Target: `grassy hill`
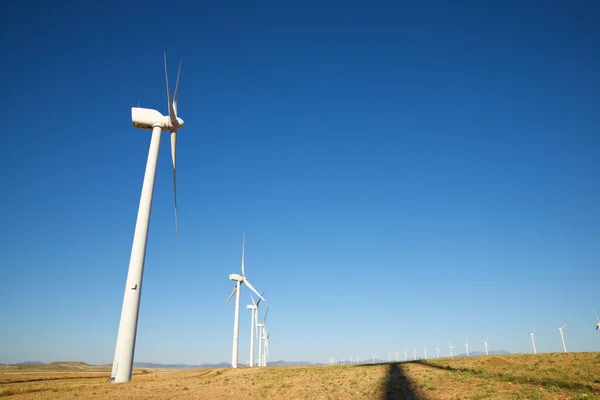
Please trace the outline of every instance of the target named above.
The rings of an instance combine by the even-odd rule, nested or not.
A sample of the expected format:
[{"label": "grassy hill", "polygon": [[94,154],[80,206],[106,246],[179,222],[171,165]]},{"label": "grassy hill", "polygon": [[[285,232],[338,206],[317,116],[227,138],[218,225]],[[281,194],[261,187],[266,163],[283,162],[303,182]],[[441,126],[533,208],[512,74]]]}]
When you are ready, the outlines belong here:
[{"label": "grassy hill", "polygon": [[55,371],[32,366],[30,371],[8,367],[0,367],[0,397],[20,398],[107,398],[111,399],[134,398],[158,399],[171,398],[244,399],[248,398],[269,399],[376,399],[380,400],[403,399],[584,399],[589,400],[600,399],[600,353],[551,353],[534,355],[508,355],[452,358],[369,365],[352,365],[301,367],[242,368],[236,369],[211,368],[192,370],[136,369],[132,383],[125,384],[106,384],[110,371],[73,363],[67,372],[63,363],[57,363]]}]

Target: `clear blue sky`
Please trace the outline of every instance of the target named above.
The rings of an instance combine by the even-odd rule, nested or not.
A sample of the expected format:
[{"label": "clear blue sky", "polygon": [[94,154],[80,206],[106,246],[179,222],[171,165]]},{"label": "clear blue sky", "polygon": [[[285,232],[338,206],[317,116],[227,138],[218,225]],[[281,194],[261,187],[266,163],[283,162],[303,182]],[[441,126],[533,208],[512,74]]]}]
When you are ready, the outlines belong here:
[{"label": "clear blue sky", "polygon": [[[270,359],[325,361],[353,356],[386,358],[390,351],[440,344],[445,355],[449,339],[463,352],[466,335],[476,350],[484,350],[480,341],[489,336],[490,348],[518,352],[532,351],[527,333],[535,327],[540,352],[561,350],[557,324],[566,324],[567,347],[574,351],[600,351],[592,309],[599,311],[600,253],[600,94],[600,7],[597,1],[362,2],[219,2],[179,3],[77,2],[53,5],[21,1],[3,8],[0,109],[2,113],[0,224],[0,362],[78,360],[94,363],[112,360],[150,134],[131,125],[130,107],[138,104],[167,113],[162,54],[166,47],[173,77],[179,57],[183,56],[179,109],[186,123],[179,136],[178,161],[180,240],[175,240],[170,159],[167,136],[163,137],[153,204],[135,361],[186,363],[230,361],[234,305],[224,305],[233,285],[227,274],[239,272],[242,232],[247,233],[247,275],[269,303]],[[243,291],[239,361],[246,362],[249,344],[248,291]]]}]

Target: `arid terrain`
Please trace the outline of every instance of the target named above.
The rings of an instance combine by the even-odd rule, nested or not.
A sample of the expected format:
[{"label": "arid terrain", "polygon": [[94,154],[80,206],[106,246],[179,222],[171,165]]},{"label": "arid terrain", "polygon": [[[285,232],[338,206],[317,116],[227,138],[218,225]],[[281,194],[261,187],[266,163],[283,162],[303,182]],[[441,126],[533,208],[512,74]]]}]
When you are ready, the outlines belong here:
[{"label": "arid terrain", "polygon": [[97,398],[122,399],[248,399],[421,399],[600,399],[600,353],[549,353],[551,354],[487,356],[366,365],[357,365],[308,367],[284,367],[180,370],[166,369],[136,369],[131,384],[106,384],[110,371],[110,366],[93,366],[75,362],[60,362],[37,366],[25,365],[0,367],[0,396],[12,399],[93,399]]}]

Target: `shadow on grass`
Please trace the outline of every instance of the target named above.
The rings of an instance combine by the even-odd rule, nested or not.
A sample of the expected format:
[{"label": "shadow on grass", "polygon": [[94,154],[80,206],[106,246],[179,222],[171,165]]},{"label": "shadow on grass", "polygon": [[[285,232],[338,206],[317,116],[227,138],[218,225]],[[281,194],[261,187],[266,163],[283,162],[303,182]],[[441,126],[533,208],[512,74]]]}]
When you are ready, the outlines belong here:
[{"label": "shadow on grass", "polygon": [[419,360],[414,362],[426,367],[433,368],[455,373],[457,372],[464,373],[474,376],[484,378],[488,378],[501,381],[515,383],[548,387],[556,386],[557,387],[573,391],[585,391],[594,392],[594,388],[590,385],[586,385],[578,383],[562,381],[548,377],[544,378],[540,377],[527,376],[507,374],[499,372],[487,372],[483,369],[458,368],[454,368],[450,366],[443,366],[435,364],[423,360]]},{"label": "shadow on grass", "polygon": [[401,364],[402,363],[390,363],[388,369],[385,392],[381,399],[382,400],[415,400],[419,399],[413,387],[413,385],[406,375]]}]

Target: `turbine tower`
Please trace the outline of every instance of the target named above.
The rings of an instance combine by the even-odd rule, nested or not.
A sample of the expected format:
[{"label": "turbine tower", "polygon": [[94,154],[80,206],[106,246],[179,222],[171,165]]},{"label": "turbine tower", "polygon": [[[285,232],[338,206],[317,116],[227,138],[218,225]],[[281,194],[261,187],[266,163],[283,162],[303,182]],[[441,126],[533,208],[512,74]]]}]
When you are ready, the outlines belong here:
[{"label": "turbine tower", "polygon": [[439,343],[436,347],[436,352],[438,360],[440,358],[440,354]]},{"label": "turbine tower", "polygon": [[416,360],[417,352],[416,353],[416,348],[413,348],[413,360]]},{"label": "turbine tower", "polygon": [[396,353],[395,351],[396,358],[396,362],[398,362],[399,361],[398,356],[399,353],[398,352],[396,347]]},{"label": "turbine tower", "polygon": [[238,364],[239,326],[240,291],[241,285],[243,283],[254,292],[260,299],[264,300],[264,299],[249,282],[245,276],[244,259],[245,235],[243,235],[241,269],[242,275],[234,274],[229,274],[229,279],[236,282],[234,288],[226,302],[227,305],[234,294],[236,295],[235,305],[234,322],[233,342],[232,357],[232,368],[237,368]]},{"label": "turbine tower", "polygon": [[558,327],[558,329],[560,333],[561,338],[563,347],[565,353],[567,353],[567,351],[565,343],[564,334],[563,329],[568,325],[566,324],[561,327]]},{"label": "turbine tower", "polygon": [[597,323],[595,328],[596,332],[600,329],[600,319],[596,313],[594,309],[594,315],[596,316],[597,322]]},{"label": "turbine tower", "polygon": [[484,343],[485,351],[487,357],[488,353],[488,337],[486,337],[486,339],[481,342]]},{"label": "turbine tower", "polygon": [[424,359],[427,360],[427,357],[428,351],[426,347],[426,345],[424,345]]},{"label": "turbine tower", "polygon": [[469,354],[469,349],[470,347],[468,341],[468,336],[466,339],[465,349],[466,347],[466,355],[468,358]]},{"label": "turbine tower", "polygon": [[[249,366],[254,368],[254,346],[255,340],[254,336],[255,330],[258,338],[258,325],[257,327],[258,319],[258,308],[261,300],[260,297],[256,303],[250,293],[250,297],[253,304],[247,305],[247,309],[251,310],[251,326],[250,355],[250,359]],[[263,293],[260,295],[264,295],[264,291]]]},{"label": "turbine tower", "polygon": [[407,360],[407,353],[408,349],[407,347],[404,353],[405,363]]},{"label": "turbine tower", "polygon": [[533,331],[528,334],[530,335],[533,347],[534,354],[537,354],[535,343],[535,336]]},{"label": "turbine tower", "polygon": [[177,132],[184,125],[184,121],[178,117],[177,109],[178,103],[178,88],[181,66],[180,60],[175,90],[171,99],[165,50],[164,60],[168,107],[168,116],[163,116],[158,110],[136,107],[131,107],[133,127],[152,131],[149,152],[143,182],[129,265],[126,282],[118,333],[110,382],[122,383],[131,381],[137,329],[147,241],[157,164],[161,137],[163,131],[170,131],[174,190],[175,219],[176,237],[178,237],[178,223],[176,193],[176,154]]},{"label": "turbine tower", "polygon": [[450,357],[453,358],[453,354],[452,349],[456,347],[452,345],[451,344],[449,340]]}]

